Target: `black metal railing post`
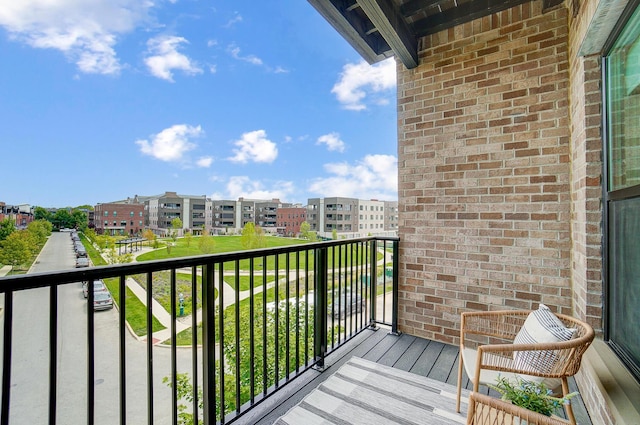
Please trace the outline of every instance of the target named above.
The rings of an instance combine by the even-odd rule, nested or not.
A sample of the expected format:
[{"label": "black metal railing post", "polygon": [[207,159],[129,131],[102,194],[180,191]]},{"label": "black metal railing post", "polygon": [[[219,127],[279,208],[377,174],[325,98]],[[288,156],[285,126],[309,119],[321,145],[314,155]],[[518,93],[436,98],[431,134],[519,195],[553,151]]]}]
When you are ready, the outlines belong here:
[{"label": "black metal railing post", "polygon": [[372,328],[376,328],[376,323],[377,291],[377,284],[376,280],[377,276],[377,241],[373,239],[370,243],[371,248],[370,255],[370,277],[369,281],[370,289],[370,315],[369,326]]},{"label": "black metal railing post", "polygon": [[327,352],[327,340],[328,336],[327,325],[327,296],[328,292],[327,283],[328,279],[327,254],[327,247],[315,248],[314,299],[314,346],[315,368],[321,370],[324,368],[324,359]]},{"label": "black metal railing post", "polygon": [[[214,264],[210,263],[203,266],[202,290],[202,340],[203,384],[203,418],[205,424],[216,424],[216,374],[215,370],[216,366],[215,361],[215,307]],[[222,292],[222,283],[220,286],[220,292]]]},{"label": "black metal railing post", "polygon": [[393,256],[392,260],[393,268],[393,275],[392,279],[393,284],[392,291],[392,326],[391,333],[398,335],[399,334],[398,327],[398,303],[399,281],[399,243],[397,240],[393,242],[393,250],[392,248]]},{"label": "black metal railing post", "polygon": [[9,291],[5,293],[4,306],[3,352],[2,392],[0,424],[4,425],[9,425],[9,419],[10,401],[11,387],[12,343],[13,299],[13,292]]}]

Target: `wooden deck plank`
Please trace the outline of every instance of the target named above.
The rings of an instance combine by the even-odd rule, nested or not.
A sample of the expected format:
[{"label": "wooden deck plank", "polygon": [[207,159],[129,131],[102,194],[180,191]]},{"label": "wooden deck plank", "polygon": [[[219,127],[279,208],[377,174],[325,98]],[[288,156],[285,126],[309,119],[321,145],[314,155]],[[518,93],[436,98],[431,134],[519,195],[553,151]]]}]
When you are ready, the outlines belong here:
[{"label": "wooden deck plank", "polygon": [[393,346],[376,362],[387,366],[393,366],[398,360],[407,350],[415,338],[411,336],[407,335],[400,335],[396,336],[397,340]]},{"label": "wooden deck plank", "polygon": [[445,345],[443,343],[436,341],[430,341],[430,342],[418,359],[415,364],[409,371],[424,376],[428,376],[432,369],[436,361],[440,355]]},{"label": "wooden deck plank", "polygon": [[401,370],[410,371],[424,351],[428,345],[430,341],[421,338],[413,337],[412,336],[413,340],[411,344],[403,354],[399,357],[397,361],[393,366],[393,367],[401,369]]}]

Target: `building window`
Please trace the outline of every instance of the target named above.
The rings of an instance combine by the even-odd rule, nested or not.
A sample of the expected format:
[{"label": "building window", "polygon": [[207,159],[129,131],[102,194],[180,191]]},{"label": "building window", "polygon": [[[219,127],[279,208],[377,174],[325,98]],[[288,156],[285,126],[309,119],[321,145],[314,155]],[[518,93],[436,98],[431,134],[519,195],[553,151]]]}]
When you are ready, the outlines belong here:
[{"label": "building window", "polygon": [[104,212],[104,216],[108,216],[108,211],[105,210]]},{"label": "building window", "polygon": [[640,8],[637,8],[620,32],[603,60],[605,85],[605,126],[607,130],[605,136],[606,196],[606,240],[605,251],[607,268],[605,337],[611,347],[635,376],[640,381],[640,329],[637,325],[640,321],[640,286],[637,281],[640,274],[640,240],[637,236],[640,232],[640,66]]},{"label": "building window", "polygon": [[116,217],[117,215],[117,211],[113,211],[113,216]]}]

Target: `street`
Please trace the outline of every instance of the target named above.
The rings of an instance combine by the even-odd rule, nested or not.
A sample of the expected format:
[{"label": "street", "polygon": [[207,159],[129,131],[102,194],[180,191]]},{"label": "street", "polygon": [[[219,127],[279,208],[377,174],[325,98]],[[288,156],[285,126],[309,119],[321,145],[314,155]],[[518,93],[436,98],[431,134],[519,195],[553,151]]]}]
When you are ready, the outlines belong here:
[{"label": "street", "polygon": [[[14,304],[10,423],[19,425],[44,424],[48,422],[49,380],[49,287],[23,291],[14,294]],[[57,423],[62,424],[88,423],[87,412],[87,302],[82,295],[81,282],[59,286],[58,295],[58,360]],[[118,309],[96,312],[95,318],[95,424],[114,424],[119,422],[119,368]],[[147,384],[146,342],[139,340],[127,332],[126,344],[127,412],[128,423],[136,424],[147,423]],[[162,383],[162,378],[170,374],[170,348],[155,345],[153,349],[154,411],[154,424],[171,423],[171,393],[169,387]],[[75,257],[69,233],[56,233],[52,234],[30,272],[42,272],[73,268],[75,264]],[[191,349],[181,347],[177,352],[178,371],[191,373]],[[4,315],[0,315],[0,325],[4,325]]]}]

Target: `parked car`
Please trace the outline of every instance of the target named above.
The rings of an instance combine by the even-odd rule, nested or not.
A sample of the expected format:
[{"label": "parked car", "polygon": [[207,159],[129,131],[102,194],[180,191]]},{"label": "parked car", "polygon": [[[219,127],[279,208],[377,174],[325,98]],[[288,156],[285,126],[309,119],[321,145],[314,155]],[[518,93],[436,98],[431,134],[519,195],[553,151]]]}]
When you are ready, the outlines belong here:
[{"label": "parked car", "polygon": [[113,300],[111,294],[107,291],[102,291],[94,293],[94,299],[93,306],[94,310],[104,310],[113,308]]},{"label": "parked car", "polygon": [[86,257],[78,257],[76,260],[75,266],[76,268],[89,267],[89,259]]},{"label": "parked car", "polygon": [[340,319],[344,319],[362,310],[363,304],[362,298],[360,294],[347,291],[340,292],[342,293],[334,292],[332,296],[331,291],[328,295],[328,314],[334,318]]},{"label": "parked car", "polygon": [[76,256],[77,258],[82,257],[86,257],[88,256],[87,252],[84,247],[78,247],[78,248],[76,251]]},{"label": "parked car", "polygon": [[[102,280],[94,280],[93,283],[94,292],[94,296],[99,293],[104,293],[104,292],[108,293],[108,290],[106,286]],[[86,282],[83,282],[83,294],[86,299],[88,296],[89,287],[88,286],[88,282],[84,281]]]}]

